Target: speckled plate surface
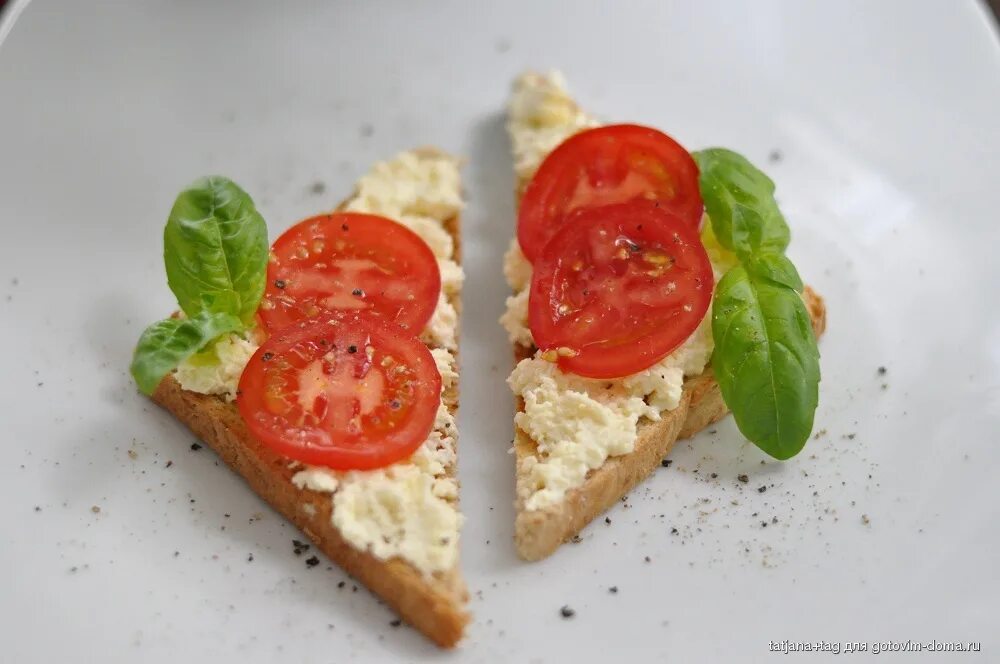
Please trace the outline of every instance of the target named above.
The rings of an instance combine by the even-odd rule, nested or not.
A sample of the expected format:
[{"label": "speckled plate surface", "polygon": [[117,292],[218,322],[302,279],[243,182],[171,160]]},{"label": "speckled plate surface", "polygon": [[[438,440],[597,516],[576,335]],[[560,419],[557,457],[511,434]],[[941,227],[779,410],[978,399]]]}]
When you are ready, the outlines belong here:
[{"label": "speckled plate surface", "polygon": [[[0,417],[3,433],[0,563],[7,573],[0,599],[0,659],[16,662],[321,662],[419,660],[550,662],[607,660],[770,661],[769,641],[981,641],[983,651],[953,661],[996,661],[1000,584],[994,563],[1000,543],[1000,377],[996,193],[1000,159],[1000,47],[985,10],[973,2],[671,2],[584,4],[517,2],[482,4],[211,2],[88,3],[38,0],[1,29],[0,92]],[[253,193],[273,233],[340,200],[372,161],[423,143],[464,154],[468,195],[460,463],[464,512],[463,561],[476,618],[460,651],[442,654],[409,627],[391,627],[392,613],[325,563],[310,570],[292,551],[294,532],[174,421],[138,396],[125,370],[140,329],[172,309],[160,259],[161,227],[176,191],[201,173],[227,173]],[[582,104],[603,118],[659,125],[692,148],[721,143],[768,166],[793,229],[792,254],[806,280],[827,297],[830,327],[822,343],[824,377],[815,440],[791,463],[768,461],[725,421],[673,452],[672,461],[572,544],[540,564],[522,564],[513,551],[510,399],[504,384],[510,353],[497,320],[506,294],[499,267],[513,224],[512,174],[501,116],[510,80],[526,67],[561,67]]]}]

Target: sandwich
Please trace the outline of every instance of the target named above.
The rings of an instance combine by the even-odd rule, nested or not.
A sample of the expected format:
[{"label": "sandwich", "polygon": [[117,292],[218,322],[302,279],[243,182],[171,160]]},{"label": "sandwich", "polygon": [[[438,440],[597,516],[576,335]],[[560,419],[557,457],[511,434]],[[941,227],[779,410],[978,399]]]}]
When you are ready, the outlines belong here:
[{"label": "sandwich", "polygon": [[266,224],[247,193],[224,177],[202,178],[178,195],[164,230],[164,256],[169,285],[181,307],[176,314],[146,328],[136,347],[131,370],[140,389],[202,439],[268,503],[301,530],[317,549],[380,597],[406,621],[442,647],[455,646],[469,621],[466,587],[459,568],[460,514],[456,474],[458,387],[458,315],[462,282],[459,214],[463,205],[458,160],[437,150],[419,148],[375,165],[358,183],[352,196],[335,208],[294,225],[269,246]]},{"label": "sandwich", "polygon": [[654,128],[631,124],[603,125],[573,101],[560,74],[525,73],[515,81],[507,110],[518,201],[517,229],[504,260],[504,275],[513,292],[501,320],[512,344],[516,364],[508,380],[515,397],[513,452],[516,458],[515,545],[521,558],[531,561],[547,557],[659,467],[677,439],[688,438],[732,411],[741,433],[766,452],[782,460],[800,452],[812,429],[820,376],[817,340],[826,327],[823,298],[803,284],[785,252],[791,234],[773,197],[774,182],[740,154],[718,147],[691,153],[670,136]]}]

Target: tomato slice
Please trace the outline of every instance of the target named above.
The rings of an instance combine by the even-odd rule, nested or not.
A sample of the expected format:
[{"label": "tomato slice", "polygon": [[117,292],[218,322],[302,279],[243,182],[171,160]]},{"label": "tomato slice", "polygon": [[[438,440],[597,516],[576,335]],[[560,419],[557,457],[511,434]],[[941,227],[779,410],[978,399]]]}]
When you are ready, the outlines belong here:
[{"label": "tomato slice", "polygon": [[382,467],[405,458],[420,446],[432,429],[440,401],[441,379],[429,349],[412,335],[377,316],[363,312],[329,317],[285,329],[270,337],[251,358],[240,379],[237,406],[251,433],[276,451],[292,459],[336,469],[369,469]]},{"label": "tomato slice", "polygon": [[536,344],[558,362],[562,370],[593,378],[613,378],[632,374],[655,364],[685,341],[704,318],[710,304],[714,283],[712,267],[696,227],[652,201],[641,200],[578,210],[548,242],[535,263],[529,299],[529,323]]},{"label": "tomato slice", "polygon": [[439,298],[441,280],[437,261],[430,248],[419,236],[400,224],[380,216],[356,213],[334,213],[309,218],[288,229],[273,243],[268,270],[268,281],[259,313],[267,329],[273,332],[293,324],[335,311],[366,310],[382,315],[414,334],[418,334],[430,319]]},{"label": "tomato slice", "polygon": [[704,211],[698,183],[698,167],[689,152],[670,137],[655,129],[634,125],[611,125],[583,131],[567,139],[548,155],[526,188],[519,209],[518,238],[522,251],[532,263],[551,237],[576,209],[629,201],[638,198],[657,200],[664,207],[697,229]]}]

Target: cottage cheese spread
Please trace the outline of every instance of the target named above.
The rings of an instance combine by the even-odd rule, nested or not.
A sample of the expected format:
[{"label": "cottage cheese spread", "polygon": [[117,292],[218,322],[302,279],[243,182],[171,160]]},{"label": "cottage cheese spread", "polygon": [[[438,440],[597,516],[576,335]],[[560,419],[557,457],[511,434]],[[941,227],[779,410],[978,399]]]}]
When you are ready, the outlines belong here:
[{"label": "cottage cheese spread", "polygon": [[183,361],[173,375],[183,389],[204,394],[220,395],[230,402],[235,399],[240,377],[246,364],[258,347],[255,342],[236,334],[229,334],[219,339],[215,344]]},{"label": "cottage cheese spread", "polygon": [[524,401],[524,410],[515,415],[515,424],[535,441],[538,447],[537,457],[529,461],[526,506],[528,510],[541,509],[559,502],[569,490],[582,484],[588,472],[601,466],[609,457],[627,454],[635,449],[640,419],[659,421],[663,414],[679,406],[684,377],[701,374],[712,354],[711,315],[706,315],[704,321],[684,344],[658,363],[641,372],[616,380],[594,380],[562,372],[556,364],[543,359],[537,354],[518,363],[508,380],[509,387]]},{"label": "cottage cheese spread", "polygon": [[567,138],[583,129],[599,125],[598,121],[580,110],[568,93],[563,76],[558,72],[543,74],[529,72],[522,75],[515,81],[508,109],[508,131],[512,139],[516,173],[520,182],[526,182],[549,153]]},{"label": "cottage cheese spread", "polygon": [[[427,575],[447,570],[456,565],[462,516],[457,509],[457,481],[449,475],[456,461],[456,428],[453,414],[441,403],[430,437],[408,459],[378,470],[342,472],[320,467],[305,467],[294,474],[292,481],[298,488],[333,494],[333,524],[352,545],[383,559],[401,557]],[[457,159],[432,151],[410,151],[377,165],[360,181],[355,196],[346,204],[346,210],[383,215],[404,224],[426,241],[438,259],[442,282],[440,301],[420,339],[431,346],[445,392],[458,380],[454,355],[459,315],[447,297],[459,293],[465,276],[454,259],[454,243],[443,223],[459,213],[462,203]],[[232,334],[181,365],[174,374],[184,389],[234,398],[239,377],[257,345]]]}]

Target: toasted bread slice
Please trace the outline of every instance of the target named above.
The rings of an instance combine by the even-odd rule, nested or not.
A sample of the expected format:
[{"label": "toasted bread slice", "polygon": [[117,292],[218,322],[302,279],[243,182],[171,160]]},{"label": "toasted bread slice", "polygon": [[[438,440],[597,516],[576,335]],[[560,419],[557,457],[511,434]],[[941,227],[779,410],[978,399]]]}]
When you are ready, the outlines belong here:
[{"label": "toasted bread slice", "polygon": [[[291,480],[300,465],[273,451],[250,434],[235,405],[218,396],[200,394],[183,389],[171,375],[161,382],[152,399],[170,412],[216,452],[227,465],[243,477],[254,491],[297,527],[329,558],[379,596],[406,621],[442,647],[452,648],[462,637],[470,616],[466,609],[468,593],[457,562],[452,569],[427,575],[402,558],[381,559],[369,552],[357,548],[347,541],[332,521],[334,507],[330,494],[297,487]],[[456,216],[445,221],[444,226],[454,243],[454,261],[460,261],[460,218]],[[442,402],[454,416],[458,414],[458,380],[442,394]],[[448,295],[449,302],[458,310],[461,298],[455,293]],[[457,468],[452,464],[446,467],[447,477],[455,478]],[[417,154],[434,153],[432,149],[422,148]]]},{"label": "toasted bread slice", "polygon": [[[550,555],[565,541],[577,534],[592,520],[616,503],[658,467],[677,439],[690,437],[726,415],[728,411],[709,365],[702,374],[685,379],[680,402],[676,408],[663,414],[659,421],[640,419],[634,451],[625,455],[609,457],[601,466],[589,472],[582,485],[567,492],[561,501],[545,508],[529,510],[526,504],[534,488],[530,470],[537,457],[538,444],[515,424],[514,449],[516,463],[515,544],[519,557],[529,561],[537,561]],[[544,139],[553,148],[567,136],[596,124],[565,92],[561,78],[555,75],[526,74],[517,85],[538,84],[534,100],[540,104],[540,111],[568,124]],[[825,330],[825,308],[822,297],[806,286],[804,297],[817,337]],[[515,193],[518,202],[533,174],[530,165],[517,161],[515,165],[516,185]],[[514,343],[515,362],[533,356],[536,348]],[[523,412],[523,402],[518,398],[516,408]],[[564,129],[566,136],[559,137],[554,134]],[[516,137],[512,135],[517,153]]]}]

